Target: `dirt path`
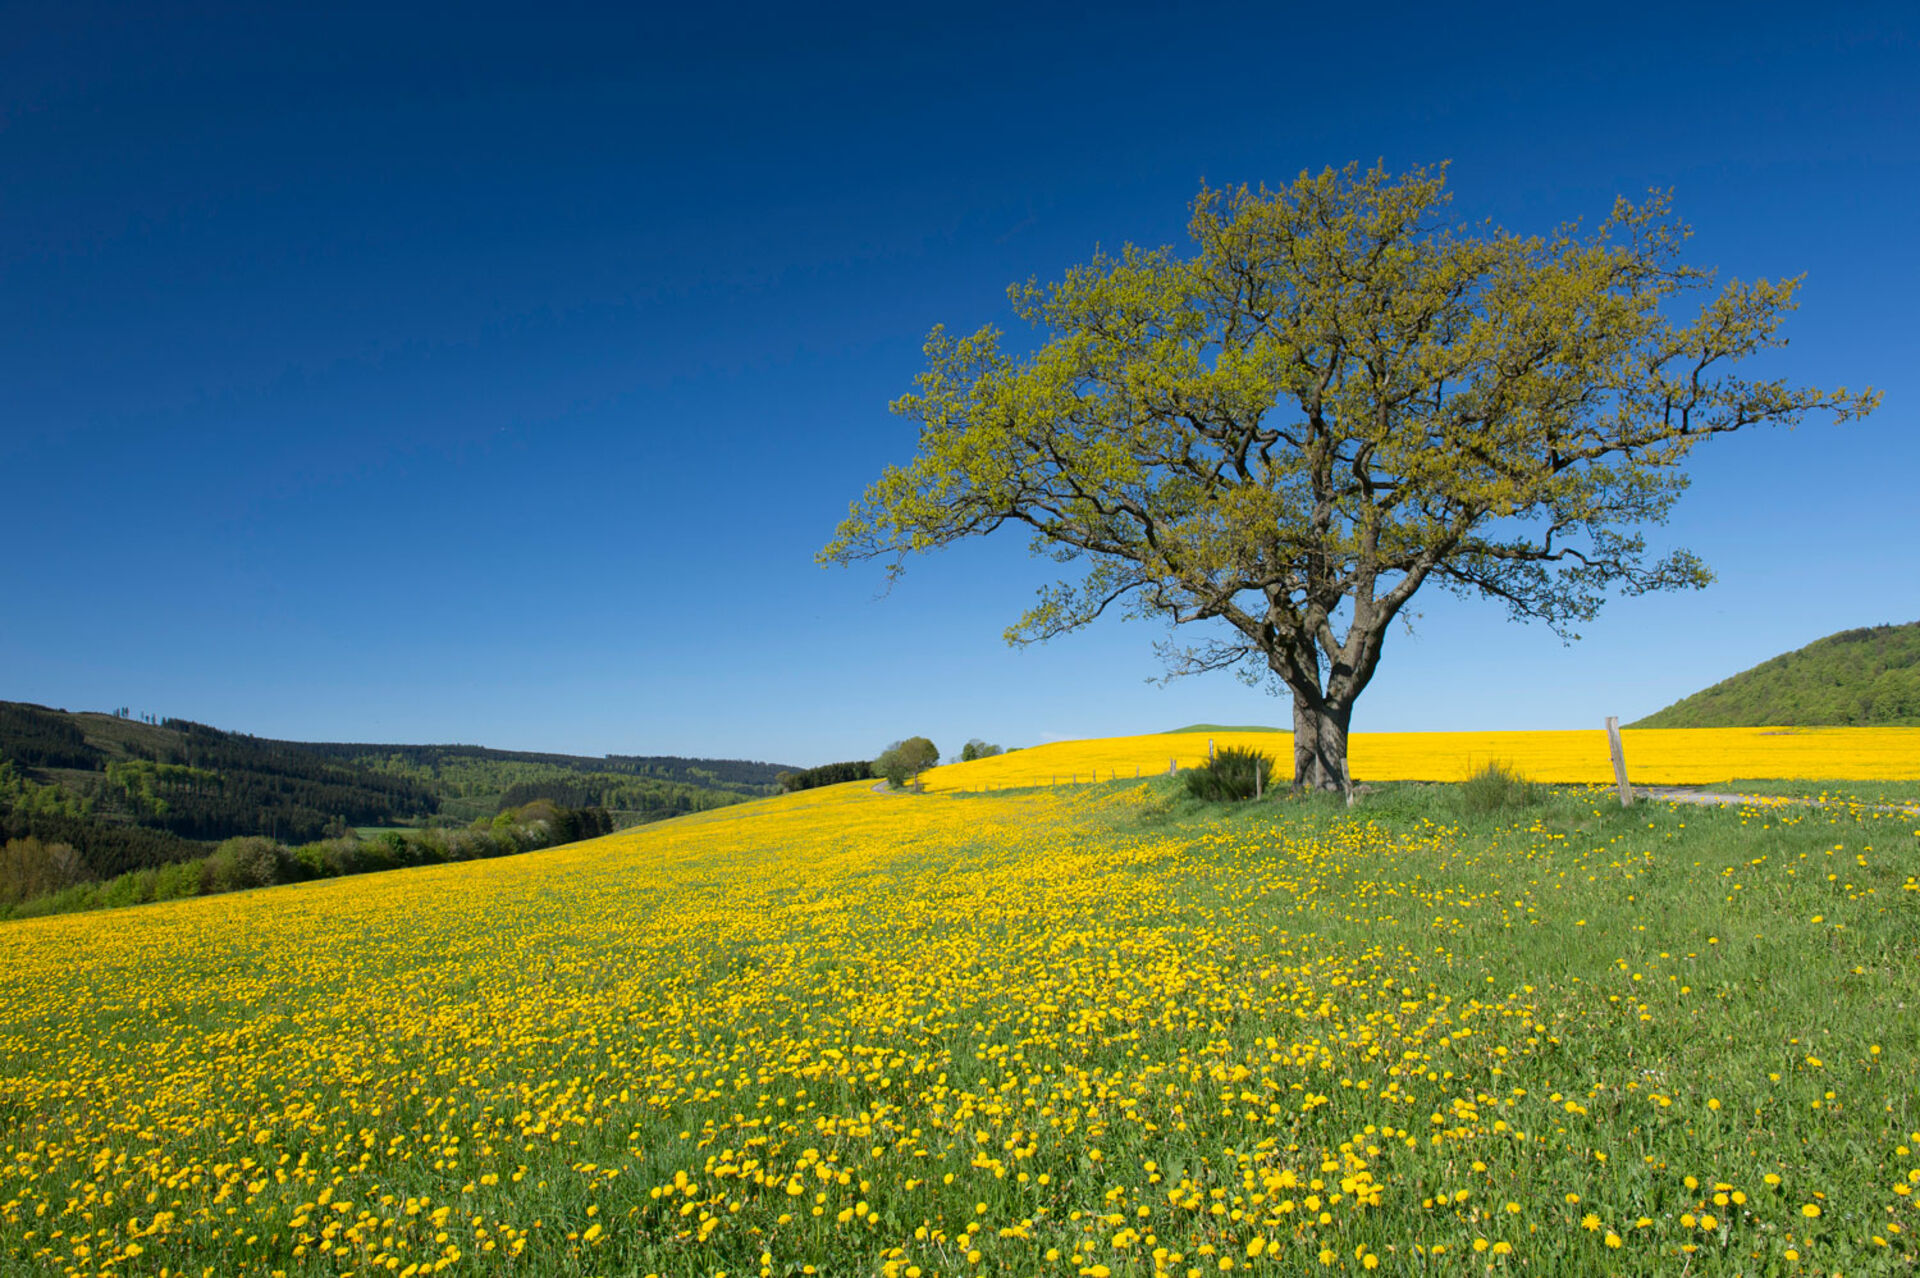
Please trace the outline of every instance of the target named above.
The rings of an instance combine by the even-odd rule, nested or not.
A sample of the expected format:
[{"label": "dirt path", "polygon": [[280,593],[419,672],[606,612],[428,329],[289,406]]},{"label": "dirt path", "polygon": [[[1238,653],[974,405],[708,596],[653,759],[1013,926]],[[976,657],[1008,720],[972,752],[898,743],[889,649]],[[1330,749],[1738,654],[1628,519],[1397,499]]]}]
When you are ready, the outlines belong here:
[{"label": "dirt path", "polygon": [[1807,805],[1860,807],[1871,811],[1900,812],[1920,816],[1920,806],[1909,806],[1866,804],[1852,804],[1845,801],[1783,796],[1770,796],[1698,791],[1672,787],[1634,786],[1635,797],[1658,801],[1682,803],[1704,806],[1748,805],[1761,806]]}]

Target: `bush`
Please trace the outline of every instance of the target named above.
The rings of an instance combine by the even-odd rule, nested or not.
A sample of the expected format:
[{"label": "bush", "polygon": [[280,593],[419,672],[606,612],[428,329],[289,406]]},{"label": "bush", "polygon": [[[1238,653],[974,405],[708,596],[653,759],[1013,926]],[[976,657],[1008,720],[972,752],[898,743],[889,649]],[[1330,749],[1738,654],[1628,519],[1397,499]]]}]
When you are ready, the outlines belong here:
[{"label": "bush", "polygon": [[155,869],[153,900],[169,900],[199,895],[206,890],[205,861],[177,862]]},{"label": "bush", "polygon": [[976,738],[968,741],[963,747],[961,754],[961,762],[967,762],[997,756],[1004,752],[1001,746],[987,743]]},{"label": "bush", "polygon": [[1458,799],[1463,810],[1470,815],[1484,815],[1499,811],[1530,806],[1539,802],[1539,787],[1528,780],[1510,764],[1502,761],[1492,761],[1459,786]]},{"label": "bush", "polygon": [[222,892],[271,885],[279,880],[280,847],[271,840],[256,836],[242,836],[224,840],[205,862],[209,891]]},{"label": "bush", "polygon": [[1249,748],[1229,747],[1219,751],[1211,762],[1200,768],[1190,770],[1185,774],[1188,791],[1196,797],[1208,801],[1236,801],[1254,798],[1256,791],[1256,769],[1261,789],[1271,789],[1274,773],[1274,762],[1268,755]]}]

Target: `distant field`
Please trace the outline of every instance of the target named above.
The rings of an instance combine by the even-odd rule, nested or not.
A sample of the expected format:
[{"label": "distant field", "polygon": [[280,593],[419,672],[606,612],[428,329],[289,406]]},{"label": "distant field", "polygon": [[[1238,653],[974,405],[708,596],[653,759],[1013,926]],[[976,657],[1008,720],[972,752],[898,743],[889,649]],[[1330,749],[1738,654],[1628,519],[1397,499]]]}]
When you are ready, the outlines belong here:
[{"label": "distant field", "polygon": [[[1627,730],[1622,734],[1631,780],[1646,785],[1712,784],[1747,777],[1896,781],[1920,779],[1920,728],[1750,728]],[[1350,739],[1350,763],[1356,781],[1460,781],[1493,760],[1510,763],[1533,780],[1554,783],[1607,783],[1613,779],[1606,733],[1599,731],[1360,733]],[[1219,748],[1238,746],[1263,751],[1277,760],[1284,778],[1291,779],[1292,733],[1220,729],[1053,743],[929,771],[922,780],[929,791],[998,787],[1020,787],[1165,774],[1171,762],[1183,768],[1206,761],[1209,739]]]},{"label": "distant field", "polygon": [[1197,806],[1174,780],[1012,794],[879,795],[863,782],[738,805],[545,852],[0,926],[0,1255],[5,1273],[276,1275],[1074,1275],[1529,1272],[1555,1275],[1912,1273],[1919,1262],[1920,1110],[1920,840],[1913,816],[1856,809],[1624,809],[1584,787],[1481,817],[1450,787],[1386,785],[1362,802]]}]

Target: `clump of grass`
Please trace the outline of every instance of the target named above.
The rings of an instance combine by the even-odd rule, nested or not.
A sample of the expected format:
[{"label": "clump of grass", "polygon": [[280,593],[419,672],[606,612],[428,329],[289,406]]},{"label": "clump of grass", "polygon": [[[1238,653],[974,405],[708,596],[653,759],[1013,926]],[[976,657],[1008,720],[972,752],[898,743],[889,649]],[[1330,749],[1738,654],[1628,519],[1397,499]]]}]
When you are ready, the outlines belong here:
[{"label": "clump of grass", "polygon": [[1219,751],[1207,765],[1186,772],[1186,783],[1190,794],[1205,801],[1236,801],[1254,798],[1257,787],[1271,788],[1274,775],[1274,762],[1268,755],[1249,748],[1229,747]]},{"label": "clump of grass", "polygon": [[1540,787],[1526,778],[1510,763],[1498,760],[1490,762],[1460,785],[1458,795],[1462,810],[1471,815],[1485,815],[1501,811],[1532,806],[1540,801]]}]

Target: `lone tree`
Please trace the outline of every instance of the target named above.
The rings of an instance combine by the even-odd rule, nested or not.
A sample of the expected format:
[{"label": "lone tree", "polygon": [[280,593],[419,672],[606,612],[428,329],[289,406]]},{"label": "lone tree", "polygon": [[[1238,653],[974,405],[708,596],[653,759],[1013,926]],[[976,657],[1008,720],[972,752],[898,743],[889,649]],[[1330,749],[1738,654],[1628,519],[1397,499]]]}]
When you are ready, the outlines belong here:
[{"label": "lone tree", "polygon": [[1613,587],[1630,594],[1707,585],[1711,572],[1685,549],[1652,559],[1637,527],[1662,522],[1688,481],[1681,464],[1703,438],[1764,423],[1793,423],[1816,411],[1844,421],[1874,408],[1876,392],[1823,391],[1734,374],[1740,360],[1777,346],[1800,281],[1715,284],[1714,274],[1677,260],[1686,232],[1659,193],[1636,205],[1623,199],[1591,234],[1569,226],[1543,238],[1446,223],[1445,167],[1396,176],[1352,167],[1301,176],[1282,190],[1202,190],[1192,205],[1190,257],[1166,248],[1097,255],[1055,284],[1010,287],[1013,309],[1046,337],[1030,355],[1008,355],[991,325],[958,340],[936,327],[925,345],[928,368],[892,410],[920,425],[918,455],[873,483],[820,555],[823,563],[885,558],[896,575],[907,556],[1016,523],[1032,530],[1034,551],[1085,570],[1046,591],[1006,634],[1010,643],[1038,641],[1086,626],[1115,605],[1172,623],[1217,622],[1209,638],[1162,645],[1172,675],[1229,667],[1292,692],[1295,787],[1344,789],[1351,708],[1376,672],[1389,626],[1424,584],[1491,599],[1572,639]]},{"label": "lone tree", "polygon": [[894,789],[904,788],[907,782],[938,763],[939,751],[929,739],[922,735],[891,743],[872,763],[873,771],[887,780]]}]

